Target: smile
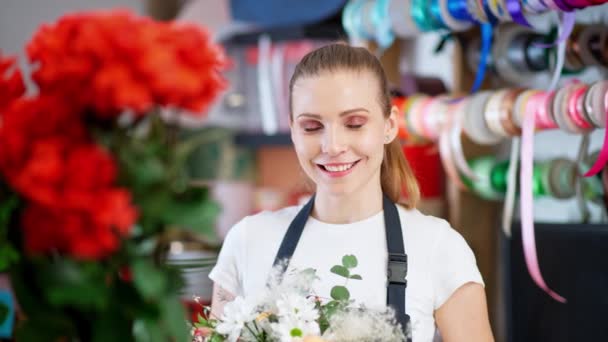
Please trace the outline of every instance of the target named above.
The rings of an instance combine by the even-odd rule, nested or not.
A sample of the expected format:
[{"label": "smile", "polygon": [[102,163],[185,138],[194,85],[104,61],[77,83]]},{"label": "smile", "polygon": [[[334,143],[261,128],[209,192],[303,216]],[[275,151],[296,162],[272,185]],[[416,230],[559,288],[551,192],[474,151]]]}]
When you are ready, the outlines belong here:
[{"label": "smile", "polygon": [[332,177],[339,177],[344,176],[350,173],[354,166],[360,161],[356,161],[351,163],[321,164],[316,165],[326,174]]}]

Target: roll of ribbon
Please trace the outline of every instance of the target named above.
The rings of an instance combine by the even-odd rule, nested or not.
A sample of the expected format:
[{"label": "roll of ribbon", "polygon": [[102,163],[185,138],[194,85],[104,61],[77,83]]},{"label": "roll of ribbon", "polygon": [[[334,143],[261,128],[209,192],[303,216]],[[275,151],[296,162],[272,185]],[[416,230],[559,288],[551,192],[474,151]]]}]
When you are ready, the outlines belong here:
[{"label": "roll of ribbon", "polygon": [[523,119],[527,112],[533,110],[529,107],[528,102],[533,96],[537,94],[542,93],[542,91],[533,89],[529,89],[522,92],[517,98],[514,105],[513,121],[516,127],[517,127],[521,130]]},{"label": "roll of ribbon", "polygon": [[450,146],[451,144],[453,158],[457,168],[461,173],[472,181],[476,181],[477,177],[466,160],[462,144],[461,136],[463,129],[462,129],[470,99],[469,98],[465,98],[451,104],[454,106],[452,126],[450,130]]},{"label": "roll of ribbon", "polygon": [[[573,99],[575,92],[583,85],[583,93],[580,93],[579,97],[581,101],[584,93],[584,85],[571,83],[563,87],[556,92],[552,102],[552,110],[555,121],[560,129],[571,134],[581,134],[589,131],[593,127],[590,125],[583,127],[578,126],[575,120],[581,120],[582,113],[579,112],[577,108],[573,108],[575,113],[570,112],[573,101],[579,101],[578,97]],[[577,116],[577,118],[573,120],[573,116]],[[582,104],[581,102],[580,110],[582,110]],[[573,106],[576,107],[576,102]]]},{"label": "roll of ribbon", "polygon": [[388,13],[393,33],[402,38],[409,38],[418,35],[420,31],[415,24],[411,15],[411,0],[389,0],[389,9]]},{"label": "roll of ribbon", "polygon": [[459,174],[454,162],[453,156],[450,144],[450,131],[457,117],[455,113],[453,113],[457,107],[455,106],[449,106],[445,124],[442,128],[439,138],[439,146],[441,161],[448,177],[459,189],[463,190],[467,189],[462,182]]},{"label": "roll of ribbon", "polygon": [[[585,98],[585,105],[589,115],[596,127],[606,127],[606,118],[608,115],[608,81],[600,81],[591,86]],[[597,158],[592,166],[584,175],[586,177],[590,177],[595,175],[601,171],[606,165],[608,161],[608,129],[605,128],[603,145]]]},{"label": "roll of ribbon", "polygon": [[509,136],[508,132],[504,128],[501,121],[501,112],[502,102],[505,97],[508,93],[508,89],[501,89],[491,94],[487,101],[484,112],[484,118],[487,125],[490,131],[497,136],[505,138]]},{"label": "roll of ribbon", "polygon": [[572,161],[562,158],[556,158],[558,159],[551,160],[548,171],[547,180],[547,188],[552,197],[559,199],[563,199],[572,198],[575,194],[576,168],[576,164]]},{"label": "roll of ribbon", "polygon": [[543,0],[522,0],[522,7],[523,5],[525,11],[530,13],[537,14],[543,13],[550,9],[545,5],[545,4]]},{"label": "roll of ribbon", "polygon": [[390,2],[393,0],[376,0],[374,3],[371,14],[372,19],[375,29],[375,39],[377,43],[381,49],[385,49],[389,47],[395,40],[395,36],[392,30],[391,17],[389,16]]},{"label": "roll of ribbon", "polygon": [[[457,32],[464,31],[468,29],[472,26],[473,19],[466,11],[466,0],[438,0],[439,8],[441,16],[446,26],[452,31]],[[453,14],[454,10],[457,14]],[[464,13],[459,12],[464,10]]]},{"label": "roll of ribbon", "polygon": [[469,163],[472,169],[475,173],[478,181],[472,182],[466,179],[463,182],[475,193],[484,199],[493,200],[501,200],[504,195],[492,186],[491,174],[497,162],[493,156],[485,156],[473,159]]},{"label": "roll of ribbon", "polygon": [[512,24],[505,24],[497,27],[496,38],[493,44],[492,53],[492,59],[496,72],[500,78],[512,84],[532,84],[540,74],[548,69],[546,54],[546,49],[532,44],[542,40],[542,36],[537,34],[525,27]]},{"label": "roll of ribbon", "polygon": [[582,60],[585,65],[596,65],[608,67],[608,59],[605,59],[602,55],[602,49],[601,49],[603,42],[608,38],[608,31],[604,25],[589,25],[584,27],[578,36],[577,43],[581,48],[579,53]]},{"label": "roll of ribbon", "polygon": [[463,128],[466,134],[475,142],[482,145],[490,145],[495,144],[501,141],[502,137],[492,132],[489,128],[484,118],[485,114],[485,107],[492,93],[487,91],[483,91],[472,95],[468,104],[463,124]]},{"label": "roll of ribbon", "polygon": [[371,37],[367,36],[363,29],[362,16],[362,8],[365,3],[369,1],[366,0],[350,0],[346,5],[342,13],[342,22],[344,29],[351,40],[371,39]]},{"label": "roll of ribbon", "polygon": [[515,102],[519,96],[524,90],[522,89],[509,89],[506,94],[501,103],[500,112],[500,122],[502,126],[505,131],[509,136],[513,137],[521,135],[521,129],[515,123]]},{"label": "roll of ribbon", "polygon": [[421,126],[423,130],[424,136],[433,141],[437,140],[442,127],[445,123],[448,109],[449,102],[448,104],[449,97],[445,96],[437,96],[436,98],[435,96],[424,114],[421,119],[423,124]]}]

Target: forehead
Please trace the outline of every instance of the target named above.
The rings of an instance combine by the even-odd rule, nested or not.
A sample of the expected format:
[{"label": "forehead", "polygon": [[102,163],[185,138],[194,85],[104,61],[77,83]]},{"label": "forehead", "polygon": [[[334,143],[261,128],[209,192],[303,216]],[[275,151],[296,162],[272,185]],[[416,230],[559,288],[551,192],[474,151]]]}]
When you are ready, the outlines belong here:
[{"label": "forehead", "polygon": [[319,114],[334,114],[349,109],[361,107],[372,111],[376,111],[380,109],[378,101],[379,91],[379,86],[378,81],[371,71],[364,70],[358,71],[341,70],[339,71],[329,71],[323,72],[317,75],[306,76],[301,78],[296,81],[293,87],[292,100],[292,106],[293,114],[297,115],[303,112]]}]

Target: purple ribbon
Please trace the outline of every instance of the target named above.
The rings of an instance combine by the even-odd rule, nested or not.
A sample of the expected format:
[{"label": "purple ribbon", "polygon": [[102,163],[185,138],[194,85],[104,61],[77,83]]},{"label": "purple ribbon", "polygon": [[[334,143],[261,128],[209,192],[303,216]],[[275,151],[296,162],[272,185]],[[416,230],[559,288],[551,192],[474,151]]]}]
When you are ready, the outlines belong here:
[{"label": "purple ribbon", "polygon": [[519,24],[527,27],[532,28],[532,25],[528,22],[523,13],[523,8],[522,8],[520,0],[506,0],[505,4],[508,11],[512,19]]}]

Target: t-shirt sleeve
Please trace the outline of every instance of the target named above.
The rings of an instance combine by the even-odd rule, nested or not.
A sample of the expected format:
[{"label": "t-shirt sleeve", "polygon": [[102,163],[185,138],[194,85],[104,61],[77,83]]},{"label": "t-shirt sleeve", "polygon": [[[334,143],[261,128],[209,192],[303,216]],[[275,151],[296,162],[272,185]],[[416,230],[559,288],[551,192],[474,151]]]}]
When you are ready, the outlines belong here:
[{"label": "t-shirt sleeve", "polygon": [[458,288],[469,282],[474,282],[485,286],[483,280],[476,263],[475,255],[463,237],[446,222],[444,222],[444,226],[440,231],[431,262],[431,266],[433,269],[434,299],[434,308],[435,310],[442,306]]},{"label": "t-shirt sleeve", "polygon": [[214,283],[235,295],[240,295],[242,287],[241,285],[243,270],[242,270],[244,258],[244,237],[247,219],[248,218],[244,218],[232,227],[227,234],[222,245],[218,258],[217,263],[209,274],[209,277]]}]

